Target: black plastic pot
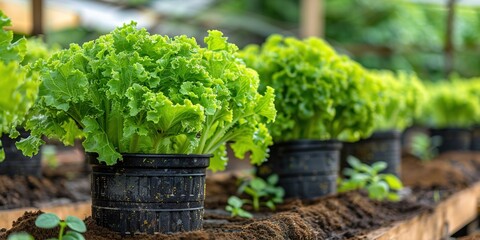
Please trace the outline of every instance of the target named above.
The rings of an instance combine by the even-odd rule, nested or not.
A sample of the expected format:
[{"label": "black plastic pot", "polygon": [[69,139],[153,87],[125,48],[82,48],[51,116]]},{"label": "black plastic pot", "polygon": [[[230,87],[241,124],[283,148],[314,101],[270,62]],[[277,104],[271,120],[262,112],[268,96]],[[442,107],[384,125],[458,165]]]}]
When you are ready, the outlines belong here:
[{"label": "black plastic pot", "polygon": [[339,158],[341,143],[336,141],[300,140],[275,144],[271,148],[269,160],[259,168],[259,175],[265,177],[274,174],[279,175],[279,185],[285,189],[285,198],[294,198],[309,199],[330,194],[336,193],[336,183],[339,164]]},{"label": "black plastic pot", "polygon": [[471,142],[472,136],[470,130],[466,128],[444,128],[440,129],[430,129],[430,136],[439,136],[441,140],[440,146],[438,148],[438,152],[441,153],[452,151],[469,151],[471,147]]},{"label": "black plastic pot", "polygon": [[5,160],[0,163],[0,175],[15,176],[32,176],[41,177],[41,153],[38,154],[32,157],[28,157],[22,154],[22,152],[16,148],[15,143],[22,138],[26,138],[30,135],[28,132],[22,129],[19,129],[20,135],[18,138],[14,139],[9,138],[7,133],[1,136],[2,145],[4,149],[5,153]]},{"label": "black plastic pot", "polygon": [[401,170],[401,134],[397,131],[380,131],[374,133],[368,138],[352,143],[344,143],[342,150],[341,165],[342,168],[349,167],[347,161],[348,156],[353,156],[357,158],[361,161],[369,165],[375,162],[382,161],[387,163],[387,168],[381,172],[395,174],[396,176],[400,176]]},{"label": "black plastic pot", "polygon": [[471,145],[470,150],[475,151],[480,151],[480,127],[478,126],[477,126],[473,128],[471,132]]},{"label": "black plastic pot", "polygon": [[124,154],[123,161],[111,166],[99,163],[96,158],[97,154],[88,154],[89,161],[92,165],[92,180],[91,184],[92,198],[92,216],[97,224],[122,234],[147,233],[151,234],[159,232],[164,233],[199,230],[202,226],[204,207],[206,169],[209,164],[210,155],[170,155]]}]

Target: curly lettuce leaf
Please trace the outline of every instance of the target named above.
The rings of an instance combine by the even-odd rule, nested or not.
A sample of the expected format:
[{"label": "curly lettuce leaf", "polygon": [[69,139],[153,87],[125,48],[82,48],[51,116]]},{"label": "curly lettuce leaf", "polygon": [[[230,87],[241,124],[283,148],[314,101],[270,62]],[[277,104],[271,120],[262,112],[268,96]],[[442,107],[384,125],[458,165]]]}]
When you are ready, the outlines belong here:
[{"label": "curly lettuce leaf", "polygon": [[116,29],[110,33],[80,46],[73,43],[68,49],[56,53],[47,61],[38,63],[42,79],[38,100],[33,109],[33,117],[26,123],[35,138],[44,132],[51,136],[61,137],[62,141],[69,143],[76,137],[85,137],[84,146],[87,152],[97,152],[100,160],[110,165],[120,160],[123,153],[188,154],[216,154],[212,160],[212,169],[222,169],[225,164],[224,144],[228,141],[238,141],[238,155],[252,150],[255,164],[265,159],[270,137],[263,124],[275,120],[274,93],[272,88],[262,95],[258,92],[259,80],[255,71],[246,67],[236,56],[238,48],[228,42],[220,31],[210,31],[205,40],[206,48],[200,47],[194,39],[185,36],[169,37],[149,34],[145,29],[137,29],[135,23],[130,23]]}]

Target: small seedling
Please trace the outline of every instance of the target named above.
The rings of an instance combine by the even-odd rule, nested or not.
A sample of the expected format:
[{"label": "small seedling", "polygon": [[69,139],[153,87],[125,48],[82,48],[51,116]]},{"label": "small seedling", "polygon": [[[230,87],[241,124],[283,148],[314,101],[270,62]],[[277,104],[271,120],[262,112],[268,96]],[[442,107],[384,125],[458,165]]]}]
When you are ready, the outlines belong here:
[{"label": "small seedling", "polygon": [[441,138],[440,136],[436,136],[430,137],[426,134],[422,133],[417,133],[412,137],[411,144],[411,153],[422,160],[423,161],[428,161],[432,159],[439,154],[437,149],[439,145],[440,147],[441,142]]},{"label": "small seedling", "polygon": [[[58,238],[53,239],[60,240],[83,240],[85,239],[81,233],[86,232],[86,227],[83,221],[77,217],[71,216],[67,216],[66,220],[62,220],[54,214],[50,213],[44,213],[36,218],[35,224],[38,228],[51,229],[56,227],[60,227]],[[68,227],[71,231],[67,231],[64,235],[65,228]]]},{"label": "small seedling", "polygon": [[228,204],[229,204],[226,208],[227,211],[231,212],[232,216],[238,216],[247,218],[251,218],[253,214],[251,214],[242,208],[245,204],[251,204],[254,210],[255,211],[259,211],[261,205],[265,206],[272,210],[276,210],[276,204],[283,203],[283,198],[285,194],[284,189],[276,186],[279,180],[278,175],[272,175],[267,178],[266,182],[264,179],[257,177],[247,180],[242,180],[238,190],[238,194],[242,194],[244,193],[250,196],[253,199],[241,199],[236,196],[231,196],[228,200]]},{"label": "small seedling", "polygon": [[251,196],[253,200],[244,200],[247,202],[252,204],[254,211],[259,211],[260,205],[264,205],[271,209],[271,210],[275,210],[276,206],[275,205],[283,202],[283,198],[285,193],[283,188],[275,186],[279,181],[278,175],[275,174],[268,177],[266,181],[261,178],[257,177],[253,178],[252,180],[246,181],[239,187],[238,194],[245,193]]},{"label": "small seedling", "polygon": [[14,233],[8,236],[7,240],[34,240],[34,238],[29,234],[25,232],[21,232],[17,233]]},{"label": "small seedling", "polygon": [[242,208],[243,204],[244,204],[243,200],[235,196],[231,196],[228,200],[228,204],[225,209],[230,212],[231,212],[231,216],[233,217],[237,216],[245,218],[252,218],[253,216],[252,214]]},{"label": "small seedling", "polygon": [[385,162],[375,162],[370,166],[360,162],[356,157],[349,156],[347,161],[352,168],[346,168],[343,173],[348,179],[341,180],[338,191],[343,192],[359,189],[365,189],[368,193],[369,198],[376,200],[382,200],[387,199],[391,201],[398,201],[400,198],[396,191],[403,189],[403,185],[399,179],[393,174],[379,174],[380,171],[386,169],[387,165]]}]

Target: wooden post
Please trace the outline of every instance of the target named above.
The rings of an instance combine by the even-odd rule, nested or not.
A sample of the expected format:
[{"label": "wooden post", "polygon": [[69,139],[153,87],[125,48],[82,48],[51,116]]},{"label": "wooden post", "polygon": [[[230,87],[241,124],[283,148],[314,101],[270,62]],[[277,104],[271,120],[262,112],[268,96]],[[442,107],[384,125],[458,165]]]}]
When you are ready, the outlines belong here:
[{"label": "wooden post", "polygon": [[33,36],[37,36],[43,34],[43,0],[32,0],[32,26],[32,30],[31,35]]},{"label": "wooden post", "polygon": [[324,35],[324,0],[301,0],[300,27],[300,33],[301,37],[308,37],[312,36],[323,37]]},{"label": "wooden post", "polygon": [[454,49],[453,40],[454,28],[455,10],[455,6],[456,0],[448,0],[447,7],[447,11],[446,30],[445,43],[444,50],[445,72],[445,78],[448,78],[450,74],[451,74],[454,68]]}]

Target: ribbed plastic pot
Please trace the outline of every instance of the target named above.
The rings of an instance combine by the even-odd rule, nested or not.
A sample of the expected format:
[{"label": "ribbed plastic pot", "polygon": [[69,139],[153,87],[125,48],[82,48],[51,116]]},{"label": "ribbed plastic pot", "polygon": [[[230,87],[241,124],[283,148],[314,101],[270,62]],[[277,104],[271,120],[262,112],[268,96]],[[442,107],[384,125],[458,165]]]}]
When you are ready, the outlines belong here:
[{"label": "ribbed plastic pot", "polygon": [[337,188],[336,186],[337,174],[339,166],[339,155],[342,144],[337,141],[299,140],[274,144],[271,148],[269,160],[259,168],[259,175],[265,177],[274,174],[279,175],[279,185],[285,189],[285,198],[292,198],[309,199],[330,194],[336,193]]},{"label": "ribbed plastic pot", "polygon": [[15,143],[22,138],[27,138],[30,134],[26,131],[22,129],[19,129],[20,135],[18,138],[14,139],[9,138],[7,134],[3,134],[1,138],[2,143],[5,153],[5,160],[0,163],[0,175],[15,176],[32,176],[41,177],[41,152],[32,157],[28,157],[22,154],[22,152],[16,148]]},{"label": "ribbed plastic pot", "polygon": [[123,154],[123,161],[119,162],[112,166],[108,166],[98,162],[96,154],[89,153],[87,155],[92,166],[92,180],[91,184],[92,200],[92,216],[97,224],[124,235],[139,233],[169,233],[198,230],[202,228],[203,215],[204,209],[206,169],[209,165],[210,155],[177,155]]},{"label": "ribbed plastic pot", "polygon": [[382,161],[387,163],[388,165],[386,169],[381,172],[394,174],[399,177],[401,173],[401,133],[397,131],[391,131],[381,131],[375,132],[368,138],[352,143],[344,143],[341,154],[341,168],[349,167],[347,161],[348,156],[353,156],[357,158],[361,161],[369,165],[373,164],[375,162]]},{"label": "ribbed plastic pot", "polygon": [[471,131],[471,145],[470,150],[475,151],[480,151],[480,126],[475,126]]},{"label": "ribbed plastic pot", "polygon": [[440,129],[430,129],[430,136],[439,136],[441,139],[441,143],[438,148],[438,152],[443,153],[451,151],[469,151],[471,147],[471,143],[472,137],[470,129],[464,128],[444,128]]}]

